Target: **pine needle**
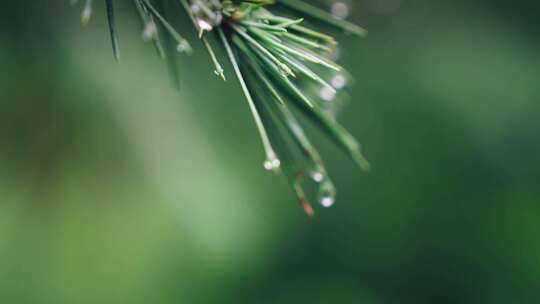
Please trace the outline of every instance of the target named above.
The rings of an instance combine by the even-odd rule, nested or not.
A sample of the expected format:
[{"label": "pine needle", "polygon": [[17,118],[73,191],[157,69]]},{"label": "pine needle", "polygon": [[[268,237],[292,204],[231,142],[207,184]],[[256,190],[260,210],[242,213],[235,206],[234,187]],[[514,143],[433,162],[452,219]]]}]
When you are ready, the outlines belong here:
[{"label": "pine needle", "polygon": [[[359,143],[337,120],[328,110],[337,104],[340,91],[344,89],[346,82],[342,76],[339,82],[334,81],[336,76],[348,75],[345,69],[337,63],[331,55],[337,44],[333,36],[321,32],[319,24],[327,24],[358,36],[365,36],[368,32],[357,25],[336,17],[306,1],[294,0],[133,0],[143,25],[143,40],[152,42],[160,57],[166,60],[176,85],[179,80],[176,59],[177,53],[192,53],[191,45],[170,22],[169,17],[173,14],[187,15],[202,44],[208,53],[216,74],[225,80],[225,72],[221,62],[228,61],[233,69],[251,113],[265,153],[264,168],[282,173],[287,179],[305,213],[312,217],[314,209],[309,202],[312,195],[303,188],[308,183],[314,183],[318,189],[315,194],[320,205],[324,207],[333,206],[336,196],[336,189],[317,150],[291,108],[296,108],[314,123],[362,169],[368,170],[370,165],[361,152]],[[119,41],[112,0],[105,0],[114,58],[120,59]],[[82,22],[87,23],[92,13],[92,0],[84,0]],[[273,14],[272,9],[276,3],[289,10],[291,18]],[[172,2],[180,3],[184,10],[173,10],[163,5]],[[219,45],[225,50],[226,57],[221,59],[215,49]],[[310,18],[315,24],[315,28],[302,25],[305,18]],[[210,32],[217,34],[217,39],[212,39]],[[72,5],[78,4],[78,0],[71,0]]]}]

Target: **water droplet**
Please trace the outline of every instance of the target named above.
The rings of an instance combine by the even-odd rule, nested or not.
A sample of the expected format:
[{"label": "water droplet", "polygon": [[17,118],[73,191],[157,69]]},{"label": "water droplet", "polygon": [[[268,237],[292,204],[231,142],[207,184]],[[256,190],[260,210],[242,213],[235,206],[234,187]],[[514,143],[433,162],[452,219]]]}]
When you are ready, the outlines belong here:
[{"label": "water droplet", "polygon": [[336,95],[336,91],[328,87],[323,87],[320,91],[320,93],[319,94],[322,99],[329,102],[335,99]]},{"label": "water droplet", "polygon": [[143,32],[142,36],[144,41],[148,41],[155,37],[157,30],[155,23],[151,22],[149,23],[147,23]]},{"label": "water droplet", "polygon": [[315,171],[311,172],[311,177],[315,182],[320,183],[324,180],[324,174],[318,171]]},{"label": "water droplet", "polygon": [[217,14],[215,19],[213,21],[214,26],[218,26],[222,23],[223,19],[223,16],[221,14]]},{"label": "water droplet", "polygon": [[347,84],[347,78],[342,74],[335,74],[331,81],[332,86],[337,89],[341,89],[345,87]]},{"label": "water droplet", "polygon": [[323,207],[329,208],[333,206],[335,202],[335,199],[331,197],[324,197],[320,199],[320,202]]},{"label": "water droplet", "polygon": [[91,17],[93,12],[92,7],[92,6],[87,5],[89,6],[85,6],[82,12],[81,17],[81,21],[83,24],[87,24],[89,21]]},{"label": "water droplet", "polygon": [[276,158],[270,158],[266,160],[263,165],[265,169],[269,171],[274,170],[279,168],[281,164],[280,160]]},{"label": "water droplet", "polygon": [[331,10],[331,12],[333,16],[339,19],[344,19],[348,17],[350,12],[348,5],[342,2],[336,2],[332,5]]},{"label": "water droplet", "polygon": [[322,183],[319,189],[318,198],[319,203],[324,207],[328,208],[333,206],[335,202],[336,192],[335,188],[331,181],[330,180],[326,180],[326,181]]},{"label": "water droplet", "polygon": [[187,41],[183,40],[177,45],[177,51],[181,53],[185,52],[187,53],[191,52],[191,47]]},{"label": "water droplet", "polygon": [[269,171],[273,169],[272,163],[271,162],[267,160],[268,161],[265,161],[263,165],[265,169]]},{"label": "water droplet", "polygon": [[191,8],[192,13],[195,15],[196,15],[201,11],[201,7],[197,4],[192,4],[190,10]]},{"label": "water droplet", "polygon": [[218,76],[219,76],[223,75],[224,71],[224,69],[219,65],[214,69],[214,73]]},{"label": "water droplet", "polygon": [[208,32],[212,30],[213,28],[211,24],[205,20],[203,19],[197,19],[197,23],[199,27],[202,31],[206,31]]}]

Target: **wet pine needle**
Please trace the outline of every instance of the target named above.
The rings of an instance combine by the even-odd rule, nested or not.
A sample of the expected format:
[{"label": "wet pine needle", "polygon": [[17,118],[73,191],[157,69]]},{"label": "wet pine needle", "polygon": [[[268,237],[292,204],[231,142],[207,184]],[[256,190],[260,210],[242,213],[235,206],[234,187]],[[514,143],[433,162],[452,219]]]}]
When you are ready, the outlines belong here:
[{"label": "wet pine needle", "polygon": [[[141,21],[143,40],[153,44],[159,56],[168,62],[173,77],[177,77],[175,53],[192,53],[191,45],[168,20],[168,16],[179,14],[190,19],[204,47],[208,52],[215,74],[225,80],[228,76],[221,62],[228,61],[233,67],[230,77],[234,76],[240,84],[260,137],[265,154],[264,169],[284,174],[296,195],[300,205],[310,217],[315,212],[309,202],[314,196],[323,207],[330,207],[335,203],[336,189],[329,176],[321,156],[304,131],[291,108],[298,109],[313,122],[362,169],[369,170],[369,163],[360,151],[360,146],[354,137],[337,121],[336,112],[340,92],[347,84],[350,75],[335,60],[336,41],[333,37],[314,28],[303,25],[305,19],[310,19],[316,26],[323,23],[363,38],[367,33],[364,29],[345,20],[343,16],[330,13],[305,1],[293,0],[132,0]],[[105,4],[114,57],[120,61],[120,49],[113,0],[105,0]],[[81,18],[84,24],[91,20],[93,0],[84,0]],[[306,182],[317,185],[318,192],[310,196],[305,189]],[[214,51],[217,46],[225,49],[226,58],[219,58]],[[273,12],[276,6],[295,18],[277,15]],[[176,11],[164,6],[164,2],[176,2]],[[74,6],[79,0],[70,0]]]}]

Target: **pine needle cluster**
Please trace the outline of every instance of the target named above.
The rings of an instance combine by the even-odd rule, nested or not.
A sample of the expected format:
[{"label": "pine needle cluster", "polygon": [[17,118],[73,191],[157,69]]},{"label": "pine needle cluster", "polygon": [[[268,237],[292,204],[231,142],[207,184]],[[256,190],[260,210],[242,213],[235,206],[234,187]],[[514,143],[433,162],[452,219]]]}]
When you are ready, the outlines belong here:
[{"label": "pine needle cluster", "polygon": [[[333,37],[318,30],[304,25],[304,18],[309,19],[315,24],[324,23],[354,35],[364,36],[366,31],[342,18],[347,8],[342,2],[335,3],[333,14],[300,0],[132,0],[143,26],[143,39],[152,43],[160,56],[166,60],[171,60],[167,41],[174,41],[175,52],[190,54],[193,49],[190,42],[181,35],[170,22],[167,16],[181,14],[189,18],[211,60],[216,74],[224,80],[228,77],[221,60],[227,60],[234,69],[231,73],[239,82],[252,115],[263,146],[265,155],[264,168],[284,175],[297,195],[301,206],[308,215],[315,213],[309,202],[313,196],[324,207],[333,206],[336,196],[336,189],[317,150],[308,137],[296,117],[296,113],[300,112],[312,121],[356,162],[364,170],[369,170],[369,164],[361,152],[357,140],[336,120],[336,105],[338,101],[338,91],[342,90],[350,79],[345,69],[336,62],[337,42]],[[120,57],[119,39],[116,29],[113,0],[104,0],[107,13],[114,55],[117,61]],[[88,22],[92,13],[93,0],[84,0],[82,16],[82,23]],[[175,11],[164,10],[164,1],[179,3]],[[317,193],[309,194],[305,191],[307,182],[316,185]],[[221,47],[225,50],[226,58],[218,58],[214,47]],[[276,11],[285,12],[286,16],[274,13]],[[76,4],[78,0],[72,0],[72,4]]]}]

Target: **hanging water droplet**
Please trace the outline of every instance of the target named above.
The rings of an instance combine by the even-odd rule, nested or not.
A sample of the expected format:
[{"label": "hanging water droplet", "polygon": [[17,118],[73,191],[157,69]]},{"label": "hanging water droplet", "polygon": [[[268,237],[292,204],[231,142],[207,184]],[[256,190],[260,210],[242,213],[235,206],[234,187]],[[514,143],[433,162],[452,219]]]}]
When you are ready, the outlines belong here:
[{"label": "hanging water droplet", "polygon": [[263,165],[265,169],[269,171],[273,169],[273,167],[271,161],[267,160],[268,161],[265,161]]},{"label": "hanging water droplet", "polygon": [[146,24],[146,25],[142,35],[144,41],[148,41],[155,37],[157,30],[155,23],[151,22],[150,22]]},{"label": "hanging water droplet", "polygon": [[323,87],[320,91],[320,93],[319,94],[322,99],[328,102],[329,102],[335,99],[336,95],[336,91],[328,87]]},{"label": "hanging water droplet", "polygon": [[329,208],[333,206],[335,202],[335,199],[332,197],[324,197],[320,199],[320,204],[324,207]]},{"label": "hanging water droplet", "polygon": [[334,75],[331,81],[332,86],[337,89],[341,89],[345,87],[347,84],[347,78],[342,74],[338,74]]},{"label": "hanging water droplet", "polygon": [[323,182],[320,187],[319,189],[318,198],[319,203],[324,207],[328,208],[333,206],[335,202],[336,192],[335,188],[331,181],[327,180],[327,181]]},{"label": "hanging water droplet", "polygon": [[86,5],[83,10],[81,16],[81,21],[83,25],[88,23],[91,17],[93,12],[92,7],[91,5]]},{"label": "hanging water droplet", "polygon": [[310,173],[312,179],[317,183],[321,183],[324,179],[324,174],[318,171],[314,171]]},{"label": "hanging water droplet", "polygon": [[216,16],[214,20],[213,19],[213,24],[214,26],[218,26],[222,23],[223,19],[223,16],[220,14],[216,14]]},{"label": "hanging water droplet", "polygon": [[349,7],[348,5],[342,2],[336,2],[332,5],[331,10],[332,15],[338,19],[344,19],[348,17],[350,12]]},{"label": "hanging water droplet", "polygon": [[200,5],[199,5],[195,3],[196,4],[192,4],[190,8],[192,13],[195,15],[197,15],[201,10],[201,9]]},{"label": "hanging water droplet", "polygon": [[270,158],[265,161],[263,165],[266,170],[271,171],[279,168],[281,164],[280,160],[274,157],[275,158]]},{"label": "hanging water droplet", "polygon": [[183,40],[179,42],[177,46],[177,51],[181,53],[185,52],[187,53],[191,52],[191,47],[189,43],[185,40]]},{"label": "hanging water droplet", "polygon": [[197,23],[199,27],[202,31],[206,31],[208,32],[212,30],[213,28],[211,24],[205,20],[203,19],[197,19]]}]

